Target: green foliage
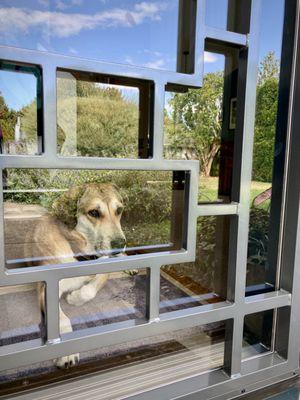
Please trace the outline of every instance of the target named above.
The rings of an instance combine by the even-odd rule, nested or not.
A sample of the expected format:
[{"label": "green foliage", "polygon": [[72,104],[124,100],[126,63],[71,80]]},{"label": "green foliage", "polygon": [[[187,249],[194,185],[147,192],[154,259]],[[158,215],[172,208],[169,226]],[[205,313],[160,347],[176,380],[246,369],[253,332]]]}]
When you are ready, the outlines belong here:
[{"label": "green foliage", "polygon": [[265,265],[267,260],[267,256],[269,237],[269,222],[270,216],[269,212],[263,209],[259,208],[252,208],[250,214],[249,236],[248,245],[248,263],[250,264]]},{"label": "green foliage", "polygon": [[59,79],[58,90],[58,112],[60,117],[58,122],[63,121],[63,125],[58,123],[58,144],[60,152],[64,154],[67,143],[70,139],[68,136],[74,136],[75,130],[76,150],[76,154],[83,156],[118,157],[137,157],[138,149],[138,108],[135,102],[123,98],[122,92],[116,88],[104,85],[101,85],[90,82],[77,81],[76,92],[73,93],[72,88],[68,79]]},{"label": "green foliage", "polygon": [[274,143],[276,126],[278,91],[278,80],[273,77],[265,80],[263,84],[257,88],[257,98],[256,119],[254,144],[253,163],[253,179],[258,181],[271,182],[272,180],[272,171],[274,155]]},{"label": "green foliage", "polygon": [[212,163],[219,150],[221,125],[223,85],[224,78],[222,72],[210,73],[205,75],[202,89],[192,89],[185,93],[181,94],[176,93],[171,100],[171,105],[173,109],[171,116],[171,120],[167,125],[166,132],[169,146],[175,154],[179,149],[194,149],[195,155],[201,162],[202,173],[206,176],[210,175]]},{"label": "green foliage", "polygon": [[[21,189],[25,190],[32,189],[60,189],[65,190],[75,186],[82,186],[89,183],[113,183],[119,188],[125,204],[125,210],[123,216],[123,221],[132,224],[152,222],[155,223],[170,218],[171,211],[172,191],[172,180],[170,172],[134,171],[103,171],[85,170],[81,171],[75,170],[52,170],[8,169],[7,184],[8,188]],[[5,195],[5,200],[10,201],[41,204],[50,210],[56,199],[64,193],[54,191],[44,193],[9,193]]]},{"label": "green foliage", "polygon": [[271,51],[266,54],[266,55],[260,65],[258,77],[258,84],[259,86],[263,85],[266,81],[273,78],[277,80],[279,79],[280,64],[278,59],[276,59],[275,52]]},{"label": "green foliage", "polygon": [[14,135],[14,129],[17,119],[17,112],[10,110],[6,104],[4,99],[0,91],[0,127],[2,131],[4,141],[13,139]]}]

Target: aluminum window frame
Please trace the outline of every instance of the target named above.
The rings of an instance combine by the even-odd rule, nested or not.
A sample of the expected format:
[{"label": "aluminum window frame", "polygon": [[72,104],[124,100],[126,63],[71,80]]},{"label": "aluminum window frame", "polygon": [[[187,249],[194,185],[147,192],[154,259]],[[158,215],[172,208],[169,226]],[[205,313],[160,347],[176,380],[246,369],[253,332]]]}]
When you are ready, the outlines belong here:
[{"label": "aluminum window frame", "polygon": [[[297,139],[294,132],[300,124],[294,108],[300,100],[295,94],[299,84],[295,79],[299,62],[300,39],[296,37],[289,54],[293,74],[287,84],[289,91],[288,101],[289,113],[288,125],[290,146],[287,151],[289,164],[286,174],[286,198],[282,208],[285,212],[283,243],[281,247],[281,272],[280,289],[272,292],[245,297],[245,291],[250,200],[250,191],[254,129],[260,12],[261,0],[242,0],[246,16],[250,19],[249,35],[205,26],[205,0],[198,0],[197,5],[195,59],[195,72],[191,74],[151,70],[146,68],[95,61],[5,46],[0,46],[0,59],[13,62],[38,65],[42,69],[44,120],[44,153],[40,155],[0,155],[1,170],[8,168],[38,168],[73,169],[102,169],[187,171],[190,175],[188,209],[188,234],[186,250],[141,255],[124,258],[82,262],[78,264],[66,264],[20,269],[5,270],[4,247],[3,206],[0,210],[0,219],[2,227],[0,231],[0,281],[2,286],[43,281],[46,285],[47,341],[36,340],[0,347],[0,371],[47,360],[75,352],[82,352],[103,346],[223,320],[233,321],[226,328],[224,369],[205,373],[130,397],[132,399],[170,399],[175,397],[185,399],[228,399],[271,383],[299,374],[300,320],[296,315],[300,305],[300,222],[299,213],[300,185],[295,183],[298,164],[296,150]],[[238,106],[237,130],[241,133],[237,143],[233,196],[234,201],[228,204],[197,204],[199,161],[181,161],[165,160],[163,156],[164,102],[166,85],[182,85],[190,87],[201,87],[205,39],[240,49],[241,69],[238,96],[241,100]],[[154,82],[154,114],[153,157],[149,159],[118,159],[91,157],[65,157],[57,155],[56,120],[56,71],[61,68],[66,69],[150,80]],[[147,319],[140,324],[130,321],[59,335],[58,293],[59,280],[69,277],[124,270],[130,268],[150,268],[150,278]],[[210,304],[174,312],[159,314],[160,269],[163,265],[195,261],[196,225],[198,216],[232,215],[233,221],[230,238],[230,253],[228,287],[228,300],[220,303]],[[290,306],[290,318],[276,326],[276,337],[275,352],[242,361],[243,324],[245,315],[272,309],[282,310]],[[295,33],[299,32],[300,0],[289,0],[288,22],[296,20]],[[80,381],[62,383],[56,388],[42,389],[45,393],[68,390],[80,390]],[[84,378],[88,388],[97,379],[101,388],[101,374],[96,376]],[[282,347],[281,339],[288,335],[288,347]],[[3,204],[2,173],[0,183],[0,198]],[[34,393],[23,394],[24,399],[34,399]],[[235,0],[229,0],[229,7],[236,5]],[[118,374],[113,370],[109,375]]]}]

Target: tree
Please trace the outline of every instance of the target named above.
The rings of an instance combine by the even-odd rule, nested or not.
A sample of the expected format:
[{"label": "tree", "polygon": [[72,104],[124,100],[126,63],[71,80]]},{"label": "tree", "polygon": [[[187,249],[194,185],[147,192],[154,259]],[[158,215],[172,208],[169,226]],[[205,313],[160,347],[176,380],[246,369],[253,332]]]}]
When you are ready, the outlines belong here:
[{"label": "tree", "polygon": [[1,94],[1,91],[0,94],[0,128],[2,132],[4,141],[8,140],[12,140],[14,137],[14,130],[17,119],[17,115],[19,115],[14,111],[9,109],[6,103],[4,98]]},{"label": "tree", "polygon": [[274,147],[276,127],[278,95],[279,67],[279,61],[275,59],[275,52],[270,52],[265,57],[260,65],[258,85],[257,90],[256,113],[254,145],[253,162],[253,179],[259,181],[268,182],[272,182],[272,174],[274,155]]},{"label": "tree", "polygon": [[195,158],[200,159],[202,172],[206,176],[210,176],[213,161],[217,154],[220,148],[220,136],[222,120],[222,102],[224,77],[222,72],[205,74],[203,86],[201,89],[192,89],[185,93],[175,94],[171,100],[171,105],[172,109],[171,116],[171,121],[167,125],[167,135],[170,148],[175,152],[181,151],[184,158]]},{"label": "tree", "polygon": [[138,109],[137,104],[133,101],[123,98],[122,92],[116,88],[91,82],[74,81],[76,87],[72,91],[72,83],[69,87],[67,80],[61,79],[58,86],[58,144],[61,152],[64,154],[75,146],[76,154],[84,156],[119,157],[137,157],[138,151]]},{"label": "tree", "polygon": [[278,82],[279,76],[280,64],[278,59],[276,59],[275,53],[276,52],[272,51],[267,53],[260,65],[258,76],[258,86],[261,86],[269,79],[275,78]]}]

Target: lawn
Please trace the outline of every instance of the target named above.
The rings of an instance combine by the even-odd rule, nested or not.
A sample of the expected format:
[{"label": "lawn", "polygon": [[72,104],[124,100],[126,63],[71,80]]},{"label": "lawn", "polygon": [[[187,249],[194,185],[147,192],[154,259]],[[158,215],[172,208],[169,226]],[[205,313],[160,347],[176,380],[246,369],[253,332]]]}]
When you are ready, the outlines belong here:
[{"label": "lawn", "polygon": [[[204,202],[208,202],[217,201],[218,197],[217,195],[218,191],[218,177],[211,177],[207,178],[201,176],[199,179],[199,201]],[[262,182],[252,181],[251,188],[251,204],[256,196],[271,187],[271,183],[266,182]],[[269,199],[263,204],[263,208],[267,208],[269,205]]]}]

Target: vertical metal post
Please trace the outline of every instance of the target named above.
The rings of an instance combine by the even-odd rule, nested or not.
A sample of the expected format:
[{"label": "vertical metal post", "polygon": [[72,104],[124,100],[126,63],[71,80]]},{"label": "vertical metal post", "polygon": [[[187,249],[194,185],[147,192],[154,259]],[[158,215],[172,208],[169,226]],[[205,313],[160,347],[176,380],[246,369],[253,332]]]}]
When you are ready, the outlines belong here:
[{"label": "vertical metal post", "polygon": [[43,96],[44,118],[44,142],[45,156],[50,159],[54,161],[57,155],[57,146],[56,107],[56,67],[50,63],[45,65],[43,69]]},{"label": "vertical metal post", "polygon": [[153,141],[153,158],[159,160],[163,158],[164,139],[164,113],[165,91],[165,82],[156,82],[154,90],[154,118]]},{"label": "vertical metal post", "polygon": [[[237,122],[235,134],[235,153],[232,195],[232,200],[239,202],[239,216],[233,219],[230,241],[228,292],[229,300],[234,301],[239,307],[244,303],[245,295],[249,218],[250,206],[250,190],[252,170],[252,156],[254,132],[256,94],[259,50],[259,29],[261,0],[251,0],[235,1],[231,0],[229,4],[228,28],[241,33],[249,33],[248,47],[240,51],[239,60],[237,95]],[[236,314],[231,334],[232,338],[232,353],[225,351],[225,362],[227,372],[232,376],[240,375],[242,350],[243,322],[242,314]],[[233,21],[235,25],[230,26]]]},{"label": "vertical metal post", "polygon": [[153,154],[152,148],[153,142],[153,128],[152,124],[153,118],[153,105],[154,83],[145,81],[139,87],[139,127],[138,150],[138,154],[139,158],[150,158]]},{"label": "vertical metal post", "polygon": [[55,279],[47,282],[46,284],[44,296],[45,296],[46,316],[46,339],[48,343],[54,343],[60,340],[59,312],[59,282]]},{"label": "vertical metal post", "polygon": [[146,318],[151,322],[156,322],[159,318],[160,293],[160,264],[155,264],[147,269],[147,281],[146,304]]},{"label": "vertical metal post", "polygon": [[196,27],[197,5],[197,0],[179,0],[178,28],[177,53],[177,72],[186,73],[190,74],[194,73],[195,63],[195,39]]}]

